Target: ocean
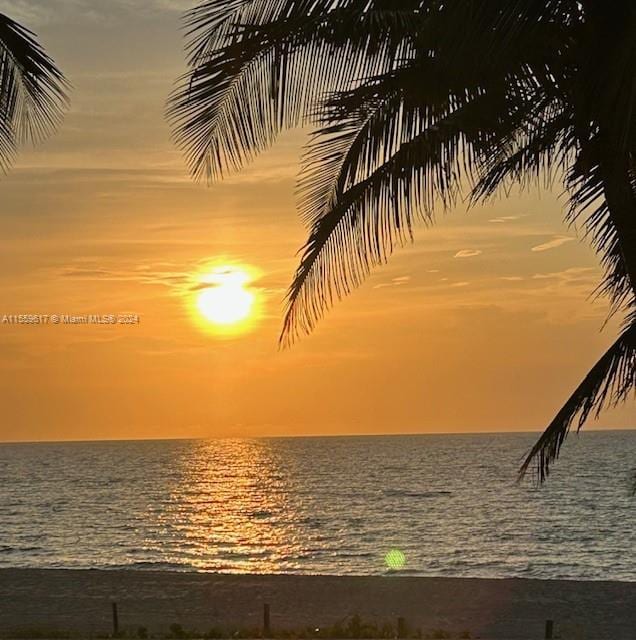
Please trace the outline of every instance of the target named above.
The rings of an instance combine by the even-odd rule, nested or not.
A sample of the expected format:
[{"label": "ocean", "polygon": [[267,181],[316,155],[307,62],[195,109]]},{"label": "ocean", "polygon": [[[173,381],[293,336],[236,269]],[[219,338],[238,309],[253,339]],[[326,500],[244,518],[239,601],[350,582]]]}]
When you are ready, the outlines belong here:
[{"label": "ocean", "polygon": [[537,434],[502,434],[154,441],[0,445],[0,567],[157,569],[228,572],[363,575],[403,574],[428,576],[521,577],[636,581],[636,497],[630,492],[636,460],[636,431],[599,431],[570,436],[547,484],[539,488],[531,481],[516,483],[516,468]]}]

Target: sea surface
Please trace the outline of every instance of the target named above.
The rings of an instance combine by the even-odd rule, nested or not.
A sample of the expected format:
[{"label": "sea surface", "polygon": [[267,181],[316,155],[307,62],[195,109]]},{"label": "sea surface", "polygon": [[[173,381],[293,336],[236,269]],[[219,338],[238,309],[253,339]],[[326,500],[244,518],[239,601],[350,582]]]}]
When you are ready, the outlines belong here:
[{"label": "sea surface", "polygon": [[203,440],[0,445],[0,567],[113,568],[356,575],[399,573],[408,575],[636,580],[636,498],[630,493],[636,459],[636,431],[607,431],[570,436],[547,484],[538,489],[531,481],[516,484],[516,468],[537,434],[396,436],[234,440]]}]

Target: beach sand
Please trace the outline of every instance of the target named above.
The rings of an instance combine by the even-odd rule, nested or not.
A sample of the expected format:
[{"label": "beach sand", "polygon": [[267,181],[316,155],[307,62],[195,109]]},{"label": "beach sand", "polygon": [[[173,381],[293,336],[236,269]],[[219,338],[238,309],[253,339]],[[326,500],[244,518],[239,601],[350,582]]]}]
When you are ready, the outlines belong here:
[{"label": "beach sand", "polygon": [[1,569],[0,574],[0,635],[67,631],[88,636],[112,633],[112,600],[117,602],[120,630],[136,632],[139,626],[146,627],[149,633],[167,635],[172,624],[201,632],[216,628],[229,634],[238,629],[261,629],[264,604],[270,604],[272,632],[331,626],[338,623],[345,627],[355,613],[365,622],[397,626],[398,617],[404,617],[410,636],[420,629],[423,636],[442,629],[457,638],[462,632],[470,632],[471,638],[514,639],[543,639],[546,619],[555,621],[555,638],[633,639],[636,635],[636,583],[540,580],[398,577],[344,577],[276,575],[226,575],[182,572]]}]

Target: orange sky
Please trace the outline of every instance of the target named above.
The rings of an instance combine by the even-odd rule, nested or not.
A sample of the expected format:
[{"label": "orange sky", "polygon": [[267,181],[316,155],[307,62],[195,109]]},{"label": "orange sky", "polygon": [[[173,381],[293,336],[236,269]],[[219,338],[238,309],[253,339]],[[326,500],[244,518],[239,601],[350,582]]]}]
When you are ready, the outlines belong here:
[{"label": "orange sky", "polygon": [[[137,313],[142,321],[134,326],[1,326],[0,392],[4,411],[0,440],[21,440],[521,430],[540,430],[613,338],[616,322],[601,331],[608,305],[588,299],[600,275],[594,253],[563,224],[558,187],[553,194],[533,191],[466,213],[463,209],[441,217],[436,228],[419,230],[416,244],[401,250],[357,292],[330,312],[314,334],[284,353],[277,350],[284,291],[289,282],[305,232],[294,212],[294,180],[305,135],[294,131],[247,170],[211,188],[191,183],[179,154],[172,147],[162,111],[173,81],[184,69],[178,12],[191,4],[174,0],[46,0],[0,0],[0,9],[34,28],[73,84],[73,106],[57,136],[35,150],[25,150],[10,175],[3,179],[0,224],[0,313],[5,314]],[[201,330],[192,317],[197,273],[210,263],[250,265],[261,275],[251,284],[261,301],[262,316],[249,333],[223,338]],[[595,426],[634,427],[635,404],[606,413]]]}]

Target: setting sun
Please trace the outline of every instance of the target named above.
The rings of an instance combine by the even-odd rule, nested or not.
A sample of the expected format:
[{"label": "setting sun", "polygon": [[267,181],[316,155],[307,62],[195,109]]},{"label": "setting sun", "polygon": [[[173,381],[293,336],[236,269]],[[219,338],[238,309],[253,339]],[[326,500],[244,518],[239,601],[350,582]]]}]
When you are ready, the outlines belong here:
[{"label": "setting sun", "polygon": [[197,311],[205,322],[223,329],[235,329],[245,324],[253,314],[256,298],[255,293],[249,289],[250,277],[247,271],[237,268],[225,266],[215,268],[215,269],[201,278],[201,288],[196,300]]}]

